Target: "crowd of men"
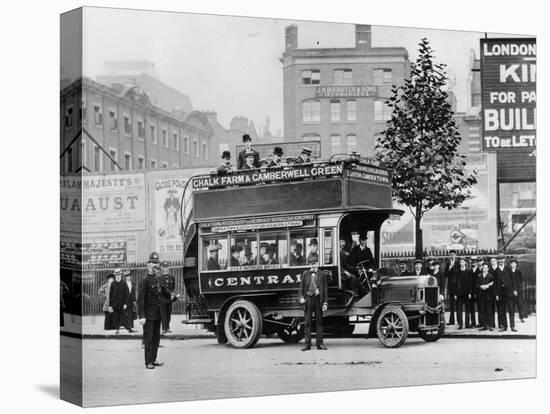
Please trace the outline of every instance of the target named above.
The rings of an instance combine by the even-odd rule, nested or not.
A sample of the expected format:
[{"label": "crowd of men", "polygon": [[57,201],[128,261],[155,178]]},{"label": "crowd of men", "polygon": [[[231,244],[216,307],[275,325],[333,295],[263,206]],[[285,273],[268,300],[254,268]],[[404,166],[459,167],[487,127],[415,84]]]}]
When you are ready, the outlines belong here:
[{"label": "crowd of men", "polygon": [[[244,134],[242,138],[245,147],[238,155],[236,170],[250,170],[263,167],[271,168],[278,167],[283,167],[287,165],[294,165],[307,164],[311,162],[311,158],[312,150],[307,147],[303,147],[300,154],[295,158],[291,157],[284,160],[284,156],[283,149],[278,146],[274,147],[271,159],[262,161],[258,152],[252,148],[252,140],[249,134]],[[221,175],[232,173],[235,169],[231,162],[231,152],[226,150],[222,154],[222,163],[217,169],[217,173]]]},{"label": "crowd of men", "polygon": [[522,293],[523,278],[516,259],[511,259],[507,265],[505,255],[501,254],[488,258],[472,256],[469,260],[465,257],[458,257],[456,250],[451,250],[448,258],[442,264],[437,260],[428,260],[429,272],[423,271],[424,262],[416,259],[414,272],[410,272],[407,268],[407,262],[403,260],[399,264],[399,272],[400,276],[418,275],[428,273],[436,277],[441,293],[441,299],[446,299],[446,307],[450,313],[448,325],[458,324],[458,329],[469,328],[478,328],[482,331],[496,329],[495,316],[496,312],[499,331],[505,331],[509,328],[516,333],[515,322],[515,314],[517,310],[521,322],[524,322],[525,315],[521,297]]}]

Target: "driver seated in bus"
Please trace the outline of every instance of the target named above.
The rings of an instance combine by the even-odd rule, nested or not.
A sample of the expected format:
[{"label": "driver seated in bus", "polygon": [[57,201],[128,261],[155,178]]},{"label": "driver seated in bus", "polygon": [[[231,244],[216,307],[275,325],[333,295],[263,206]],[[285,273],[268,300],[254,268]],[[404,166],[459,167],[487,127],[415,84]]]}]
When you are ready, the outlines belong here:
[{"label": "driver seated in bus", "polygon": [[302,244],[295,241],[291,244],[290,265],[291,266],[304,266],[305,264],[305,259],[302,254],[302,250],[303,250]]},{"label": "driver seated in bus", "polygon": [[207,270],[220,270],[221,268],[218,259],[218,253],[221,248],[221,245],[217,244],[212,244],[208,246],[208,251],[209,257],[207,263]]},{"label": "driver seated in bus", "polygon": [[260,261],[260,265],[269,265],[278,264],[277,259],[276,261],[275,254],[276,250],[275,245],[271,244],[266,247],[265,252],[262,256],[261,254],[259,261]]},{"label": "driver seated in bus", "polygon": [[312,238],[310,241],[309,246],[309,253],[307,257],[307,264],[316,263],[320,262],[319,261],[318,248],[318,242],[316,238]]},{"label": "driver seated in bus", "polygon": [[230,253],[230,267],[239,267],[240,263],[239,259],[241,254],[242,248],[242,247],[238,245],[233,245],[235,246],[231,246]]}]

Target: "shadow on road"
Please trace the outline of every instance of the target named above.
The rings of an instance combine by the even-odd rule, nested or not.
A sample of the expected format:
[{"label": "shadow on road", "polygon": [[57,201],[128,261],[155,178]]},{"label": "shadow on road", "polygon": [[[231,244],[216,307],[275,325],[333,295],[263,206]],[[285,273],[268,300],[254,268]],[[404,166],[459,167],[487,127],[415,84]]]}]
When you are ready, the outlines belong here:
[{"label": "shadow on road", "polygon": [[37,389],[47,395],[56,399],[60,398],[59,397],[59,385],[57,384],[40,384],[36,386]]}]

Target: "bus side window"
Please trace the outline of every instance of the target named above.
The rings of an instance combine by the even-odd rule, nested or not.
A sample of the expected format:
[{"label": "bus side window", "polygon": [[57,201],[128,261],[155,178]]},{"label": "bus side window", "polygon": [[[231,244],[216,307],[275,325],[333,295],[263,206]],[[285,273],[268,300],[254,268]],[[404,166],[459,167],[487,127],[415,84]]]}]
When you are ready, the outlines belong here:
[{"label": "bus side window", "polygon": [[317,229],[307,229],[309,230],[292,231],[290,234],[291,241],[290,250],[291,253],[290,258],[290,266],[303,266],[310,263],[319,261],[319,251]]},{"label": "bus side window", "polygon": [[260,265],[271,265],[278,264],[285,265],[287,262],[287,239],[286,232],[270,232],[268,233],[260,233],[260,239],[259,262]]},{"label": "bus side window", "polygon": [[208,238],[203,240],[203,245],[202,264],[203,262],[202,270],[222,270],[227,268],[227,239]]},{"label": "bus side window", "polygon": [[330,265],[334,264],[334,246],[333,233],[332,229],[324,229],[324,253],[323,251],[324,259],[324,265]]},{"label": "bus side window", "polygon": [[256,237],[256,234],[247,234],[243,235],[235,235],[231,237],[231,248],[233,252],[231,256],[230,263],[230,267],[243,266],[250,266],[258,264],[258,245]]}]

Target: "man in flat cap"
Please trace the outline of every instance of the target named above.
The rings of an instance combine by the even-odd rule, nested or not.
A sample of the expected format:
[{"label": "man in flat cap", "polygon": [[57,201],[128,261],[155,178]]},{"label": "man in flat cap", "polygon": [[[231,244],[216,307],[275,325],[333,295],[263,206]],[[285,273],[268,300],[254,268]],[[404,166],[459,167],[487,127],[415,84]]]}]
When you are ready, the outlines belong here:
[{"label": "man in flat cap", "polygon": [[414,262],[414,269],[413,276],[421,276],[423,273],[423,261],[420,259],[416,259]]},{"label": "man in flat cap", "polygon": [[271,159],[267,165],[268,168],[282,167],[282,163],[283,151],[282,147],[276,146],[273,151],[272,159]]},{"label": "man in flat cap", "polygon": [[[127,309],[128,297],[129,294],[125,283],[122,279],[122,270],[118,267],[114,272],[115,279],[112,283],[110,287],[109,299],[110,311],[113,315],[113,325],[115,329],[115,334],[119,334],[119,328],[124,321],[123,312]],[[131,330],[130,326],[125,326],[126,329]]]},{"label": "man in flat cap", "polygon": [[249,134],[245,134],[242,136],[242,140],[245,146],[245,147],[238,155],[237,166],[238,170],[244,169],[245,165],[247,164],[246,157],[249,152],[253,154],[252,168],[260,168],[260,158],[259,153],[252,148],[251,144],[252,140]]},{"label": "man in flat cap", "polygon": [[221,158],[222,158],[222,162],[220,166],[216,170],[219,175],[225,175],[229,173],[233,172],[233,168],[231,164],[231,156],[230,152],[226,150],[227,151],[223,151]]},{"label": "man in flat cap", "polygon": [[147,263],[147,274],[140,284],[138,299],[139,322],[143,327],[143,336],[145,359],[145,365],[147,369],[153,369],[164,364],[157,361],[158,348],[160,343],[161,315],[161,308],[163,298],[171,300],[172,296],[162,284],[157,276],[157,269],[160,265],[160,260],[157,252],[152,252]]},{"label": "man in flat cap", "polygon": [[161,262],[161,272],[160,281],[164,288],[171,294],[171,298],[162,297],[161,316],[161,326],[163,333],[170,333],[170,325],[172,309],[172,304],[175,299],[174,295],[175,287],[175,277],[170,274],[170,264],[166,261]]},{"label": "man in flat cap", "polygon": [[303,147],[300,156],[295,159],[293,163],[294,164],[307,164],[311,162],[310,158],[312,153],[311,149],[307,147]]}]

